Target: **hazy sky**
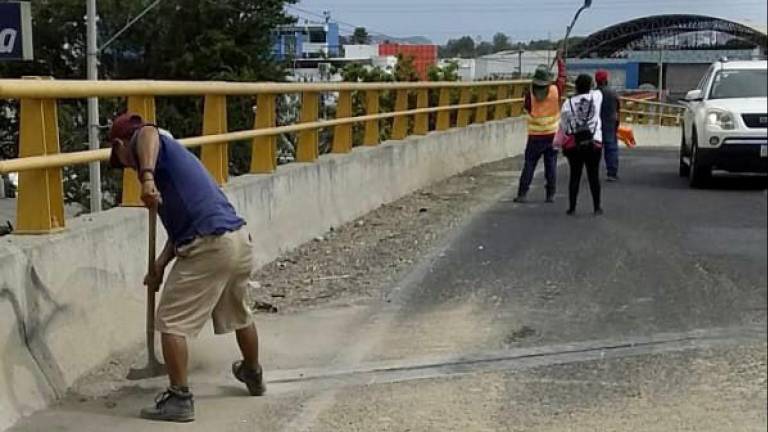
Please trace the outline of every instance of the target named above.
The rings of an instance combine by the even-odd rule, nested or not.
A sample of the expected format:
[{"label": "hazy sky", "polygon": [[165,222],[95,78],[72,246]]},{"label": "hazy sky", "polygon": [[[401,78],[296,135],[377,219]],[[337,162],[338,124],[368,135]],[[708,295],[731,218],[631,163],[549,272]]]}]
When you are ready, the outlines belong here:
[{"label": "hazy sky", "polygon": [[[550,34],[555,38],[559,38],[578,7],[583,4],[581,0],[377,0],[300,0],[296,7],[316,14],[329,9],[334,19],[346,23],[342,28],[342,32],[350,32],[348,25],[366,26],[369,30],[396,36],[422,35],[441,43],[450,38],[455,38],[467,34],[489,40],[493,34],[500,31],[509,35],[514,40],[544,39]],[[679,13],[708,15],[742,21],[750,21],[764,26],[768,19],[766,11],[768,0],[594,0],[592,8],[583,14],[576,26],[573,34],[585,35],[609,25],[634,18],[656,14]],[[291,9],[297,15],[308,18],[314,16]]]}]

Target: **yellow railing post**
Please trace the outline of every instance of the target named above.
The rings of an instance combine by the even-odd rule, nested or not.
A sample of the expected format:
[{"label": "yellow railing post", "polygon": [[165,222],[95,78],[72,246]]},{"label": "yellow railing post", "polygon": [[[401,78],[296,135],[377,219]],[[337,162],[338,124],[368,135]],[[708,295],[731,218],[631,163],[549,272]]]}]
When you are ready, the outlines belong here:
[{"label": "yellow railing post", "polygon": [[[408,126],[409,116],[398,116],[393,119],[392,140],[401,140],[406,138],[408,134],[409,124]],[[408,100],[409,98],[409,91],[404,89],[399,89],[396,91],[395,112],[402,112],[408,110],[409,106]]]},{"label": "yellow railing post", "polygon": [[[380,142],[380,126],[378,120],[373,120],[365,122],[364,142],[362,143],[366,146],[377,146]],[[380,98],[379,90],[370,90],[366,92],[366,115],[372,115],[379,114]]]},{"label": "yellow railing post", "polygon": [[[416,114],[415,117],[414,131],[414,135],[426,135],[429,130],[429,113],[423,113],[421,114]],[[429,89],[417,89],[417,109],[428,108],[429,106]]]},{"label": "yellow railing post", "polygon": [[[299,132],[296,153],[296,162],[313,162],[319,157],[319,147],[318,149],[319,137],[318,130],[314,129]],[[319,93],[307,91],[302,94],[302,102],[300,120],[301,123],[307,123],[318,121]]]},{"label": "yellow railing post", "polygon": [[[451,128],[451,111],[446,110],[438,112],[437,116],[436,125],[436,129],[439,131],[444,131]],[[451,105],[451,88],[441,88],[439,98],[439,106],[443,107]]]},{"label": "yellow railing post", "polygon": [[[141,207],[144,205],[140,198],[140,184],[135,170],[131,169],[124,169],[123,172],[121,205],[125,207]],[[129,96],[127,102],[127,110],[141,115],[144,121],[148,123],[156,123],[156,113],[155,98],[148,95],[146,96]]]},{"label": "yellow railing post", "polygon": [[[254,174],[275,172],[277,165],[277,137],[273,135],[269,136],[257,137],[252,140],[252,149],[250,173]],[[274,128],[276,125],[276,94],[259,94],[257,97],[257,104],[255,108],[255,112],[254,129],[263,129]]]},{"label": "yellow railing post", "polygon": [[[504,119],[508,117],[508,108],[505,104],[495,105],[495,113],[494,120],[500,120]],[[508,86],[502,85],[497,88],[496,100],[503,100],[508,98]]]},{"label": "yellow railing post", "polygon": [[[475,123],[480,124],[487,122],[488,112],[488,106],[478,106],[476,112]],[[487,87],[481,86],[477,88],[477,103],[484,103],[488,101],[488,94]]]},{"label": "yellow railing post", "polygon": [[[211,135],[227,133],[227,117],[226,96],[220,95],[206,95],[204,103],[203,135]],[[226,183],[228,179],[228,143],[221,143],[219,144],[209,144],[202,147],[201,154],[201,160],[218,185],[222,185]]]},{"label": "yellow railing post", "polygon": [[635,110],[635,103],[632,101],[626,101],[625,105],[624,106],[624,110],[626,110],[624,118],[622,118],[622,122],[629,123],[636,123],[635,117],[634,113],[631,112]]},{"label": "yellow railing post", "polygon": [[[522,83],[518,83],[513,85],[512,90],[512,98],[517,99],[523,98],[525,93],[526,85]],[[510,108],[510,116],[517,117],[523,115],[524,111],[524,102],[513,102]]]},{"label": "yellow railing post", "polygon": [[[14,233],[21,234],[43,234],[62,230],[65,225],[62,176],[60,167],[20,172],[17,195],[16,226]],[[20,99],[19,158],[55,154],[59,153],[59,141],[56,99]]]},{"label": "yellow railing post", "polygon": [[[332,148],[332,153],[349,153],[352,149],[352,125],[349,124],[335,126]],[[352,116],[352,91],[340,91],[337,103],[336,118],[348,118]]]},{"label": "yellow railing post", "polygon": [[[463,108],[459,109],[457,117],[457,127],[466,127],[470,124],[470,120],[472,111],[470,108]],[[460,90],[460,96],[459,105],[465,105],[470,104],[472,95],[470,87],[465,87]]]}]

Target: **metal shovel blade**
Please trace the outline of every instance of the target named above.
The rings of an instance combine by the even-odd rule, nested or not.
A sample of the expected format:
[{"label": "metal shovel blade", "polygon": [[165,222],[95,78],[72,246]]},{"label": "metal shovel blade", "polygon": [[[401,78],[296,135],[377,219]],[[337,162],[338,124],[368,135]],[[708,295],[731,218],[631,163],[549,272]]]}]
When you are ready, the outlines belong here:
[{"label": "metal shovel blade", "polygon": [[162,376],[166,375],[166,368],[164,364],[160,363],[157,359],[152,357],[149,361],[146,367],[138,369],[131,369],[125,378],[132,381],[140,380]]}]

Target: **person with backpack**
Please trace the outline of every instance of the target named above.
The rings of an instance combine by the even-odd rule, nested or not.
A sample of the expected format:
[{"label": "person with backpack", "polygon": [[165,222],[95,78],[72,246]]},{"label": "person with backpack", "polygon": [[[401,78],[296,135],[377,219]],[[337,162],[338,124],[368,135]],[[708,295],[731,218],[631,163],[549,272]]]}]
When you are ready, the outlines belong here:
[{"label": "person with backpack", "polygon": [[550,80],[549,68],[545,65],[538,66],[534,74],[530,89],[526,94],[524,100],[524,108],[528,115],[528,137],[524,157],[524,166],[519,183],[518,192],[514,202],[519,203],[527,203],[526,197],[534,176],[535,170],[539,160],[543,155],[544,161],[546,184],[546,202],[550,203],[554,202],[556,187],[557,151],[553,146],[553,141],[558,128],[560,111],[560,101],[564,91],[566,80],[566,67],[560,51],[557,52],[558,76],[554,84]]},{"label": "person with backpack", "polygon": [[619,158],[618,133],[620,121],[620,111],[621,109],[620,100],[617,94],[609,85],[609,75],[607,71],[603,70],[598,70],[595,75],[595,80],[598,90],[602,95],[601,116],[602,131],[605,162],[607,174],[606,181],[610,182],[614,182],[618,181]]},{"label": "person with backpack", "polygon": [[563,145],[563,153],[568,161],[570,170],[568,215],[575,215],[582,173],[585,165],[593,201],[593,207],[595,215],[603,214],[601,203],[601,190],[599,172],[603,143],[601,118],[602,92],[592,90],[592,79],[590,75],[582,74],[576,78],[576,94],[564,102],[562,106],[560,127],[568,138]]}]

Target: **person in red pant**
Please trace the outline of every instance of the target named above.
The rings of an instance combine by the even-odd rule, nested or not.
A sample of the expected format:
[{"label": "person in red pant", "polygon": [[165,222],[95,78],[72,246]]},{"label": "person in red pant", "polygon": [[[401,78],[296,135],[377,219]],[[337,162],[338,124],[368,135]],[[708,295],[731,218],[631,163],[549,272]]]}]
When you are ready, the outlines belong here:
[{"label": "person in red pant", "polygon": [[546,202],[553,203],[556,190],[557,151],[553,146],[553,142],[560,120],[560,101],[563,94],[566,80],[566,70],[565,63],[560,52],[557,54],[558,75],[554,85],[550,80],[549,69],[544,65],[540,65],[535,72],[529,92],[525,95],[524,104],[525,109],[528,114],[528,138],[525,151],[525,161],[519,184],[517,197],[513,200],[518,203],[527,203],[527,195],[539,160],[543,155],[545,168],[546,186]]}]

